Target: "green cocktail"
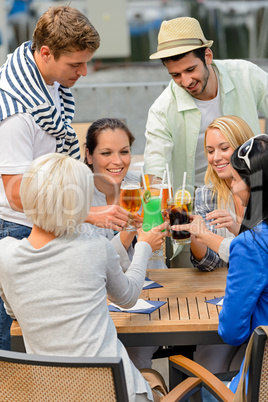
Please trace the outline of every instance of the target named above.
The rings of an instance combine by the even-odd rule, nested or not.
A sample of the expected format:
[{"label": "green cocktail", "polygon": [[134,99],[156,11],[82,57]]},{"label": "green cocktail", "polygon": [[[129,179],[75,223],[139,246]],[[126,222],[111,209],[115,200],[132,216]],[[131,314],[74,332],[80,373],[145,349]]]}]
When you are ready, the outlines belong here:
[{"label": "green cocktail", "polygon": [[[150,198],[146,200],[146,198],[144,201],[143,195],[141,198],[143,206],[144,215],[143,220],[142,229],[146,232],[152,229],[152,228],[161,224],[164,222],[161,210],[161,198],[159,197],[150,197]],[[161,246],[160,250],[158,250],[152,253],[152,258],[151,256],[150,260],[162,260],[166,258],[163,255],[163,247]]]},{"label": "green cocktail", "polygon": [[152,228],[161,224],[164,222],[161,210],[161,198],[159,197],[151,197],[147,202],[141,197],[142,202],[144,211],[144,216],[143,220],[142,229],[146,232],[152,229]]}]

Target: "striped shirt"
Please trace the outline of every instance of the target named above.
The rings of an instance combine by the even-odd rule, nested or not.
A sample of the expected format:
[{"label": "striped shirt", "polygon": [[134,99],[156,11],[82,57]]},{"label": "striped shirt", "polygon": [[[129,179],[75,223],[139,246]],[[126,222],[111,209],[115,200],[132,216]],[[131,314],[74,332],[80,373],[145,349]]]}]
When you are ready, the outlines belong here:
[{"label": "striped shirt", "polygon": [[32,42],[25,42],[19,47],[8,58],[5,64],[1,67],[0,74],[0,121],[12,115],[19,113],[28,113],[33,117],[35,122],[47,133],[56,138],[57,152],[65,154],[80,160],[80,152],[78,139],[73,128],[70,125],[73,119],[75,106],[74,98],[69,88],[64,87],[60,85],[58,90],[60,99],[60,114],[50,95],[45,82],[35,62],[31,46]]}]

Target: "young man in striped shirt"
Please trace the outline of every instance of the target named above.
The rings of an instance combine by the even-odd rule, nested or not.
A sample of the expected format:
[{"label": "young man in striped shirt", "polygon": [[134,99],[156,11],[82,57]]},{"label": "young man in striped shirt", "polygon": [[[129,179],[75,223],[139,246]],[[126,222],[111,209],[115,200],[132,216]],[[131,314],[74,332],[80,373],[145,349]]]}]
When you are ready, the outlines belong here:
[{"label": "young man in striped shirt", "polygon": [[[70,89],[80,77],[87,75],[87,64],[92,58],[100,43],[99,34],[86,17],[79,11],[68,6],[49,7],[38,21],[33,36],[33,40],[22,44],[10,55],[0,71],[0,198],[0,238],[10,236],[20,239],[28,236],[31,231],[31,223],[27,220],[22,208],[19,191],[22,176],[29,164],[40,155],[52,152],[61,152],[75,158],[80,159],[79,143],[71,124],[74,113],[74,101]],[[11,318],[6,314],[2,300],[0,298],[0,348],[10,350],[10,332]]]}]

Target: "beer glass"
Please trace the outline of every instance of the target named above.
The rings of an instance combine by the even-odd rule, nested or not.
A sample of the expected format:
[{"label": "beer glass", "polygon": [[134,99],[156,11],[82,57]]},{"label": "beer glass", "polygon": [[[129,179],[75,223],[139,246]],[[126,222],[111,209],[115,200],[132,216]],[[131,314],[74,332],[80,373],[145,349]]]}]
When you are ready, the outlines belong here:
[{"label": "beer glass", "polygon": [[[167,199],[168,208],[168,212],[171,226],[176,225],[181,225],[190,223],[190,219],[189,215],[191,212],[191,199],[189,203],[187,199],[185,199],[185,202],[180,202],[174,198]],[[191,242],[190,232],[182,230],[178,231],[171,230],[172,242],[181,245],[187,244]]]},{"label": "beer glass", "polygon": [[[122,181],[120,189],[119,205],[133,215],[137,213],[141,206],[141,194],[140,183],[137,181]],[[133,226],[129,224],[125,229],[125,230],[130,231],[136,231],[137,229]]]}]

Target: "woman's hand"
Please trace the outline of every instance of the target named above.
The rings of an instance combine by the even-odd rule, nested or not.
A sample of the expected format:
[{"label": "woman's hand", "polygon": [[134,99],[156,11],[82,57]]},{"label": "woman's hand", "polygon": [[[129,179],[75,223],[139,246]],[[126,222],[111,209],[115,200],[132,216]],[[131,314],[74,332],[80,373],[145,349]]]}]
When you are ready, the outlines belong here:
[{"label": "woman's hand", "polygon": [[151,247],[153,252],[160,249],[165,237],[169,236],[169,232],[168,229],[169,225],[168,222],[164,222],[164,223],[160,225],[155,227],[149,231],[145,232],[141,229],[138,230],[138,234],[137,241],[144,241],[148,243]]},{"label": "woman's hand", "polygon": [[[218,253],[219,248],[221,243],[224,238],[221,236],[212,232],[207,228],[204,220],[201,215],[190,215],[190,223],[188,224],[170,226],[172,230],[180,231],[182,230],[190,232],[192,236],[193,235],[197,242],[199,242],[213,250]],[[196,257],[199,259],[201,257]]]},{"label": "woman's hand", "polygon": [[90,211],[85,221],[86,222],[90,223],[99,227],[104,228],[112,229],[116,231],[120,231],[128,225],[130,219],[132,219],[132,215],[127,211],[118,205],[108,205],[104,206],[96,207],[91,207]]},{"label": "woman's hand", "polygon": [[229,213],[225,210],[221,209],[218,209],[211,212],[206,215],[206,220],[211,220],[213,221],[209,223],[210,226],[215,225],[216,230],[217,229],[222,228],[226,228],[232,233],[236,236],[238,235],[240,228],[240,224],[235,221]]},{"label": "woman's hand", "polygon": [[207,230],[206,224],[204,220],[201,215],[190,215],[190,224],[176,225],[171,226],[171,229],[175,231],[187,231],[189,232],[196,237],[197,240],[202,239],[203,235],[208,233],[208,232],[212,233],[211,232],[208,228]]}]

